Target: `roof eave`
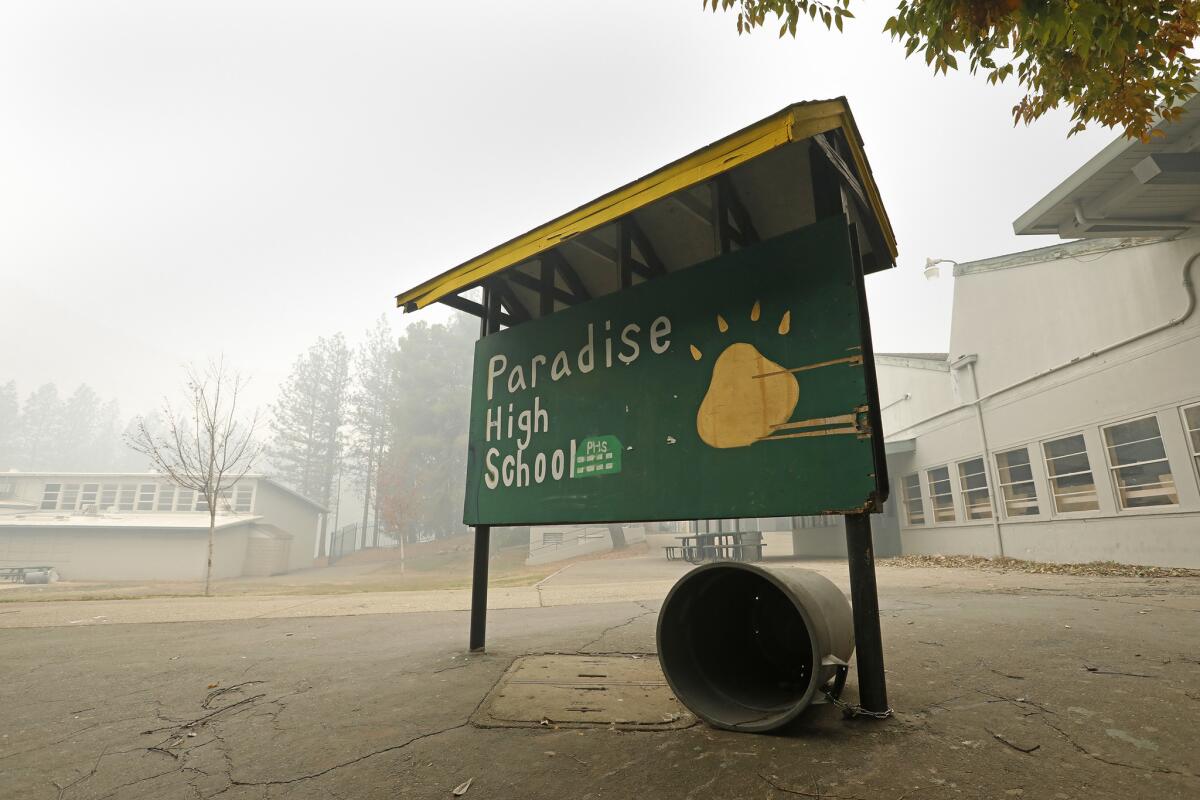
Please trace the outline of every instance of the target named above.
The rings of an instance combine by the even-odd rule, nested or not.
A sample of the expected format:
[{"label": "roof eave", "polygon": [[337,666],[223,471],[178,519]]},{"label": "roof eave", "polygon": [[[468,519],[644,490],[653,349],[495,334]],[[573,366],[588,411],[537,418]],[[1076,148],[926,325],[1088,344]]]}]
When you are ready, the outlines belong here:
[{"label": "roof eave", "polygon": [[837,129],[845,129],[851,152],[893,263],[898,254],[894,234],[864,152],[862,139],[844,96],[836,99],[795,103],[770,116],[702,148],[481,254],[396,296],[397,306],[413,312],[559,245],[577,235],[599,227],[669,195],[711,179],[777,147]]}]

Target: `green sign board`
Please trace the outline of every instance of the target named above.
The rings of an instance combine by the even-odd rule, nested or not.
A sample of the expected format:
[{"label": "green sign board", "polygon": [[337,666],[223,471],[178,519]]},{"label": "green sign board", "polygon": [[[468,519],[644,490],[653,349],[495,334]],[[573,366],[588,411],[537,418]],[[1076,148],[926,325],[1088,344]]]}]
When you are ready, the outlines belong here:
[{"label": "green sign board", "polygon": [[877,490],[858,292],[845,219],[834,218],[480,339],[475,351],[465,514],[466,524],[529,524],[807,515],[861,511]]}]

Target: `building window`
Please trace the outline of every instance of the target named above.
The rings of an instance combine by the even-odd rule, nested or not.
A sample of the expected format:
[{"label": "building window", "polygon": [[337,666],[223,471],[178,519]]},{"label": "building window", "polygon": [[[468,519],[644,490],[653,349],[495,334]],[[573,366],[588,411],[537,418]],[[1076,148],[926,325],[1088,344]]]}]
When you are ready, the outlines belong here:
[{"label": "building window", "polygon": [[1170,466],[1161,437],[1157,417],[1150,416],[1136,420],[1105,427],[1103,431],[1110,469],[1116,488],[1121,509],[1129,509],[1178,504],[1178,497]]},{"label": "building window", "polygon": [[925,524],[925,518],[921,493],[919,474],[907,475],[903,480],[903,491],[902,496],[905,512],[906,523],[910,526],[920,526]]},{"label": "building window", "polygon": [[234,509],[238,513],[247,513],[251,512],[253,505],[252,501],[253,495],[253,485],[238,485],[235,492]]},{"label": "building window", "polygon": [[1037,515],[1039,511],[1036,486],[1033,477],[1028,448],[1020,448],[997,454],[998,482],[1001,490],[1005,514],[1008,518]]},{"label": "building window", "polygon": [[64,484],[63,487],[59,506],[60,510],[75,511],[78,500],[80,484]]},{"label": "building window", "polygon": [[137,492],[137,486],[132,484],[124,484],[120,486],[118,498],[118,511],[125,512],[133,511],[135,507],[135,500]]},{"label": "building window", "polygon": [[1083,435],[1078,434],[1043,443],[1045,462],[1055,509],[1059,514],[1099,510],[1098,498]]},{"label": "building window", "polygon": [[1188,435],[1189,443],[1189,449],[1198,470],[1200,470],[1200,404],[1183,409],[1184,420]]},{"label": "building window", "polygon": [[984,461],[981,457],[958,463],[958,470],[960,491],[966,519],[970,520],[983,519],[990,519],[992,515],[989,489]]},{"label": "building window", "polygon": [[41,510],[54,510],[58,507],[58,502],[62,486],[58,483],[47,483],[44,487],[43,496],[40,506]]},{"label": "building window", "polygon": [[139,488],[136,510],[140,511],[153,511],[157,488],[156,484],[142,484]]},{"label": "building window", "polygon": [[99,488],[99,484],[82,484],[79,500],[79,507],[83,509],[89,506],[95,507]]},{"label": "building window", "polygon": [[542,535],[542,542],[543,546],[550,545],[557,545],[562,544],[564,537],[563,532],[544,532]]},{"label": "building window", "polygon": [[953,500],[953,492],[949,474],[948,467],[939,467],[927,471],[932,514],[934,522],[954,522],[956,518]]},{"label": "building window", "polygon": [[199,512],[209,513],[209,505],[207,501],[207,497],[203,493],[197,492],[195,502],[195,510]]},{"label": "building window", "polygon": [[156,511],[173,511],[175,493],[175,486],[168,484],[161,484],[158,488]]},{"label": "building window", "polygon": [[119,488],[117,484],[105,484],[101,487],[100,498],[100,511],[107,512],[113,509],[117,502],[117,497]]},{"label": "building window", "polygon": [[181,511],[188,512],[192,511],[195,501],[195,490],[186,488],[179,488],[176,503],[176,510]]}]

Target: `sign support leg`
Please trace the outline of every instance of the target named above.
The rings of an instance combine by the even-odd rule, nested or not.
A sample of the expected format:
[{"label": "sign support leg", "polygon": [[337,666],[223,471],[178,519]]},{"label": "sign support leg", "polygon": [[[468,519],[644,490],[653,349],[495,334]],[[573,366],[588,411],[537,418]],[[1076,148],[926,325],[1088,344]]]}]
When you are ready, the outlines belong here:
[{"label": "sign support leg", "polygon": [[870,517],[865,513],[845,515],[846,535],[860,701],[861,707],[867,711],[881,713],[889,709],[887,697]]},{"label": "sign support leg", "polygon": [[471,652],[483,652],[485,647],[486,619],[486,611],[490,541],[490,526],[481,525],[473,527],[475,532],[471,602],[469,648]]}]

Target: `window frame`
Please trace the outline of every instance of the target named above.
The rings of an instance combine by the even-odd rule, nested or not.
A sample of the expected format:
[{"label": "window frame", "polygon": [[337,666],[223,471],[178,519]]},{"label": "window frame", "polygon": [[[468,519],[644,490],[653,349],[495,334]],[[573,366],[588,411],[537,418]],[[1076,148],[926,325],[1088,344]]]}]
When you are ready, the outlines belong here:
[{"label": "window frame", "polygon": [[[1036,441],[993,451],[992,455],[997,483],[997,506],[1003,520],[1012,522],[1031,521],[1043,518],[1047,512],[1045,504],[1046,496],[1040,492],[1038,471],[1034,468],[1039,464],[1032,459],[1030,450],[1038,445]],[[1034,492],[1033,501],[1036,512],[1031,514],[1013,515],[1009,513],[1007,498],[1004,491],[1007,487],[1026,485],[1032,485]],[[1002,479],[1004,469],[1000,463],[1000,458],[1019,451],[1024,451],[1030,475],[1029,479],[1004,483]],[[1040,466],[1045,469],[1044,461]],[[1008,469],[1012,469],[1011,464]]]},{"label": "window frame", "polygon": [[[904,527],[928,527],[930,523],[925,510],[923,492],[921,484],[921,472],[917,471],[901,477],[901,503],[904,514]],[[912,519],[911,504],[913,499],[909,495],[909,487],[908,482],[909,478],[915,478],[916,501],[920,506],[920,521],[915,523]]]},{"label": "window frame", "polygon": [[[1112,489],[1116,514],[1140,514],[1170,512],[1178,509],[1181,503],[1179,487],[1167,448],[1161,425],[1156,412],[1151,413],[1099,425],[1100,443],[1103,448],[1109,475],[1109,482]],[[1142,506],[1127,506],[1123,503],[1121,486],[1118,482],[1117,472],[1121,469],[1165,462],[1174,489],[1175,501],[1171,503],[1165,503]],[[1163,452],[1162,458],[1114,466],[1111,452],[1112,448],[1153,441],[1154,438],[1158,439]],[[1158,435],[1154,437],[1113,445],[1109,444],[1107,430],[1140,422],[1153,419]]]},{"label": "window frame", "polygon": [[120,483],[118,486],[116,505],[118,513],[135,513],[139,497],[139,485],[135,483]]},{"label": "window frame", "polygon": [[[992,503],[992,489],[988,475],[988,466],[987,459],[982,455],[969,457],[955,463],[958,486],[958,492],[964,514],[964,523],[990,522],[995,514]],[[982,472],[972,473],[968,477],[975,477],[982,474],[985,485],[981,488],[968,489],[964,483],[963,466],[974,461],[979,461]],[[981,492],[985,492],[987,516],[972,517],[968,503],[968,494]]]},{"label": "window frame", "polygon": [[[950,463],[925,469],[928,492],[927,496],[930,501],[930,525],[932,526],[956,524],[958,522],[953,479],[949,471]],[[945,482],[949,487],[949,491],[944,494],[934,495],[934,484],[942,481],[934,481],[930,473],[942,469],[946,470]],[[935,497],[950,497],[949,509],[951,514],[951,520],[939,520],[937,516],[938,509]]]},{"label": "window frame", "polygon": [[138,513],[147,512],[153,512],[157,503],[158,493],[158,483],[139,483],[135,497],[135,502],[134,511]]},{"label": "window frame", "polygon": [[81,483],[63,483],[58,502],[58,510],[68,512],[73,514],[78,508]]},{"label": "window frame", "polygon": [[[1105,509],[1101,501],[1100,484],[1097,480],[1088,445],[1088,437],[1086,431],[1078,430],[1038,441],[1050,503],[1049,513],[1052,518],[1072,518],[1103,515]],[[1096,508],[1076,511],[1063,511],[1059,509],[1058,496],[1054,488],[1054,478],[1070,477],[1085,473],[1091,475]],[[1051,472],[1049,461],[1060,458],[1065,458],[1082,454],[1087,458],[1088,469],[1084,471],[1055,475]],[[1046,451],[1046,446],[1066,439],[1079,437],[1083,445],[1083,451],[1062,456],[1050,457]]]},{"label": "window frame", "polygon": [[158,483],[156,491],[153,511],[159,513],[168,512],[172,512],[176,510],[175,505],[178,492],[176,486],[168,482]]},{"label": "window frame", "polygon": [[1179,407],[1179,414],[1184,433],[1185,445],[1191,461],[1195,480],[1200,486],[1200,442],[1194,445],[1192,441],[1192,431],[1196,432],[1200,438],[1200,428],[1189,428],[1189,422],[1187,416],[1188,410],[1195,410],[1198,416],[1196,421],[1200,425],[1200,402],[1183,405]]},{"label": "window frame", "polygon": [[107,514],[117,506],[119,495],[119,483],[102,483],[100,489],[97,501],[100,513]]},{"label": "window frame", "polygon": [[[39,510],[53,511],[58,509],[59,503],[62,493],[63,484],[61,482],[53,483],[48,482],[43,484],[43,492],[41,500],[39,504]],[[49,487],[54,487],[53,490]]]},{"label": "window frame", "polygon": [[[254,514],[255,484],[249,482],[244,484],[240,483],[234,485],[233,502],[233,510],[235,514]],[[244,496],[245,502],[241,502]]]}]

